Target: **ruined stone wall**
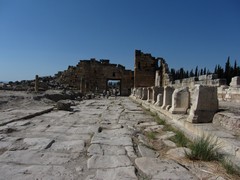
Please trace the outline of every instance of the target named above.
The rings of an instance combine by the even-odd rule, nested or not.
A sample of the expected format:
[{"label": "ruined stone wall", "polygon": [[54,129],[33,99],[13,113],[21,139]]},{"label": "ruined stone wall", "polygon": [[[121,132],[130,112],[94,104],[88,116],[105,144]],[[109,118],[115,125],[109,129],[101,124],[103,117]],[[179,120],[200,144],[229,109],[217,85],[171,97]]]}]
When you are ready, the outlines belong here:
[{"label": "ruined stone wall", "polygon": [[226,85],[226,80],[224,79],[218,79],[217,75],[213,74],[209,74],[211,75],[202,75],[198,77],[194,77],[186,78],[180,80],[176,80],[173,82],[171,82],[168,84],[176,88],[184,87],[188,87],[192,88],[196,85],[198,84],[203,85],[207,85],[211,86],[220,87],[222,85]]},{"label": "ruined stone wall", "polygon": [[109,60],[102,60],[98,61],[95,59],[91,59],[89,60],[82,60],[76,65],[78,66],[70,67],[69,66],[68,70],[64,71],[60,77],[60,79],[61,83],[65,84],[73,88],[78,89],[82,92],[84,93],[91,92],[103,92],[103,90],[107,90],[107,80],[120,80],[121,82],[121,95],[130,95],[131,91],[131,89],[133,86],[133,72],[130,70],[126,70],[124,66],[115,64],[111,64],[110,65]]},{"label": "ruined stone wall", "polygon": [[154,86],[155,82],[155,73],[158,68],[158,62],[159,60],[154,57],[151,56],[151,54],[145,54],[143,53],[139,50],[135,50],[135,58],[134,77],[134,87],[149,87]]}]

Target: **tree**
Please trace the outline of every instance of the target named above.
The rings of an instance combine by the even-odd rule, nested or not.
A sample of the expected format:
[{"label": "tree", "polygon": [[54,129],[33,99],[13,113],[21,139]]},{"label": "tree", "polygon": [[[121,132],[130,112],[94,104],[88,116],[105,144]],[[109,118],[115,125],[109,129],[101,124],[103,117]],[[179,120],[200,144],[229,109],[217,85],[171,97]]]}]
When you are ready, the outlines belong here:
[{"label": "tree", "polygon": [[206,75],[207,74],[206,70],[206,66],[203,71],[203,74]]},{"label": "tree", "polygon": [[229,55],[226,63],[225,66],[225,71],[224,76],[227,82],[227,85],[229,85],[231,80],[231,68],[230,61],[230,57]]},{"label": "tree", "polygon": [[236,76],[238,76],[238,71],[239,67],[238,69],[236,59],[234,63],[233,73],[233,77]]},{"label": "tree", "polygon": [[196,66],[195,71],[195,77],[198,77],[199,73],[198,72],[198,66]]},{"label": "tree", "polygon": [[194,77],[193,68],[190,72],[190,77]]}]

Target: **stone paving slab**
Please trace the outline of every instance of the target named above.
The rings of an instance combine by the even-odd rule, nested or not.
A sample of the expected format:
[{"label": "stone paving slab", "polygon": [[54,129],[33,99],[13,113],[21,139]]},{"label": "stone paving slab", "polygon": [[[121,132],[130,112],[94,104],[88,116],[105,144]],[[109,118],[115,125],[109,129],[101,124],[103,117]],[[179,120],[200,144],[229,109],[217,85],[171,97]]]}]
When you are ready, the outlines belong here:
[{"label": "stone paving slab", "polygon": [[118,136],[109,137],[108,135],[104,135],[100,134],[102,135],[94,135],[91,141],[91,144],[101,144],[115,146],[133,146],[131,137],[127,136],[118,137]]},{"label": "stone paving slab", "polygon": [[143,157],[141,158],[137,158],[135,161],[137,167],[149,177],[153,180],[166,179],[198,179],[190,172],[186,169],[181,166],[175,162],[171,160],[163,160],[156,158]]},{"label": "stone paving slab", "polygon": [[52,106],[47,106],[49,107],[39,107],[36,109],[21,109],[4,112],[1,112],[0,121],[0,126],[2,126],[6,124],[10,123],[24,119],[29,119],[29,118],[43,114],[46,112],[50,112],[53,108]]},{"label": "stone paving slab", "polygon": [[30,165],[34,164],[37,165],[60,165],[68,162],[72,160],[77,158],[77,155],[63,153],[59,153],[45,152],[40,153],[36,151],[25,150],[21,150],[19,151],[7,151],[0,156],[0,162],[21,164]]},{"label": "stone paving slab", "polygon": [[7,179],[22,180],[45,179],[58,180],[69,179],[69,180],[73,179],[77,179],[76,174],[75,174],[70,170],[62,166],[42,165],[26,165],[8,164],[4,164],[0,163],[1,168],[0,169],[0,173],[1,175],[0,179],[2,179],[2,177],[7,177]]},{"label": "stone paving slab", "polygon": [[114,168],[123,167],[132,166],[133,164],[128,157],[128,156],[123,155],[115,156],[107,156],[109,155],[101,156],[94,155],[89,159],[88,160],[88,169],[105,169]]},{"label": "stone paving slab", "polygon": [[[162,170],[165,178],[174,177],[182,177],[180,173],[186,173],[184,177],[196,179],[188,170],[174,161],[165,160],[158,158],[143,159],[138,157],[142,156],[148,156],[156,154],[148,151],[150,149],[138,148],[142,144],[147,144],[148,140],[144,133],[136,129],[137,124],[144,124],[144,128],[151,130],[162,129],[155,123],[151,123],[153,119],[150,114],[145,114],[140,106],[134,103],[129,99],[125,97],[119,97],[116,99],[95,99],[78,102],[73,108],[72,112],[54,110],[45,114],[28,119],[25,124],[22,120],[2,126],[5,130],[8,128],[14,128],[17,130],[6,133],[0,132],[0,174],[5,179],[84,179],[93,180],[137,179],[141,180],[145,178],[152,179],[162,179]],[[165,172],[160,168],[166,167]],[[170,136],[165,136],[161,141]],[[169,151],[169,157],[173,157]]]},{"label": "stone paving slab", "polygon": [[122,155],[126,155],[126,151],[124,147],[122,146],[115,146],[99,144],[91,144],[89,148],[88,149],[88,156],[97,155],[117,155],[115,156]]},{"label": "stone paving slab", "polygon": [[129,166],[127,167],[121,167],[110,169],[98,169],[95,177],[94,178],[94,179],[99,180],[136,180],[138,179],[135,173],[135,167],[133,166]]},{"label": "stone paving slab", "polygon": [[85,142],[82,140],[73,140],[69,141],[58,141],[54,142],[50,148],[50,150],[53,150],[55,152],[60,152],[67,153],[65,152],[72,153],[80,153],[84,152],[85,146]]}]

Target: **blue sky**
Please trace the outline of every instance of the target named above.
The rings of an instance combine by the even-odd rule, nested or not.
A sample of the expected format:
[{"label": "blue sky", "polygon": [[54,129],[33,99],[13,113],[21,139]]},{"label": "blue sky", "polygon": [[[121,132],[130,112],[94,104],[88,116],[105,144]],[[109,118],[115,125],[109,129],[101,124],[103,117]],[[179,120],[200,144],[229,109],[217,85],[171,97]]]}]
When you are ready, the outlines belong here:
[{"label": "blue sky", "polygon": [[182,67],[187,70],[194,69],[197,65],[201,68],[207,67],[212,71],[217,63],[224,67],[228,55],[233,63],[235,59],[240,64],[240,0],[0,0],[0,80],[11,80],[34,79],[35,75],[39,74],[40,76],[53,75],[59,71],[67,69],[68,65],[76,65],[80,59],[88,59],[92,58],[101,59],[110,59],[111,63],[121,64],[125,66],[129,69],[133,69],[134,63],[134,52],[136,48],[146,53],[150,53],[156,57],[164,57],[170,68],[178,69]]}]

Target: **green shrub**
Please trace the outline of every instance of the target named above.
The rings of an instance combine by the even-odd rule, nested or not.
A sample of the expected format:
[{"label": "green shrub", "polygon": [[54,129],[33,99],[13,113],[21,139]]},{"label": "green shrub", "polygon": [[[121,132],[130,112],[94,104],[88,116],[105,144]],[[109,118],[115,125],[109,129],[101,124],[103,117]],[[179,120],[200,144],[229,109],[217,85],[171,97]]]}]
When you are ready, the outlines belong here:
[{"label": "green shrub", "polygon": [[235,167],[231,161],[227,159],[222,158],[220,161],[222,165],[226,170],[226,172],[229,174],[231,174],[234,175],[232,174],[240,176],[240,172],[239,168]]},{"label": "green shrub", "polygon": [[190,142],[182,132],[178,130],[173,131],[177,134],[173,137],[169,139],[177,144],[177,146],[182,147],[187,147],[190,143]]},{"label": "green shrub", "polygon": [[154,132],[147,132],[146,136],[150,139],[154,140],[155,138],[156,140],[156,133]]},{"label": "green shrub", "polygon": [[212,136],[207,136],[203,135],[203,136],[194,140],[193,143],[191,143],[189,147],[191,150],[191,152],[189,153],[186,152],[186,156],[192,160],[199,160],[208,161],[215,160],[219,160],[220,156],[218,152],[219,148],[218,141],[218,139],[217,139]]}]

